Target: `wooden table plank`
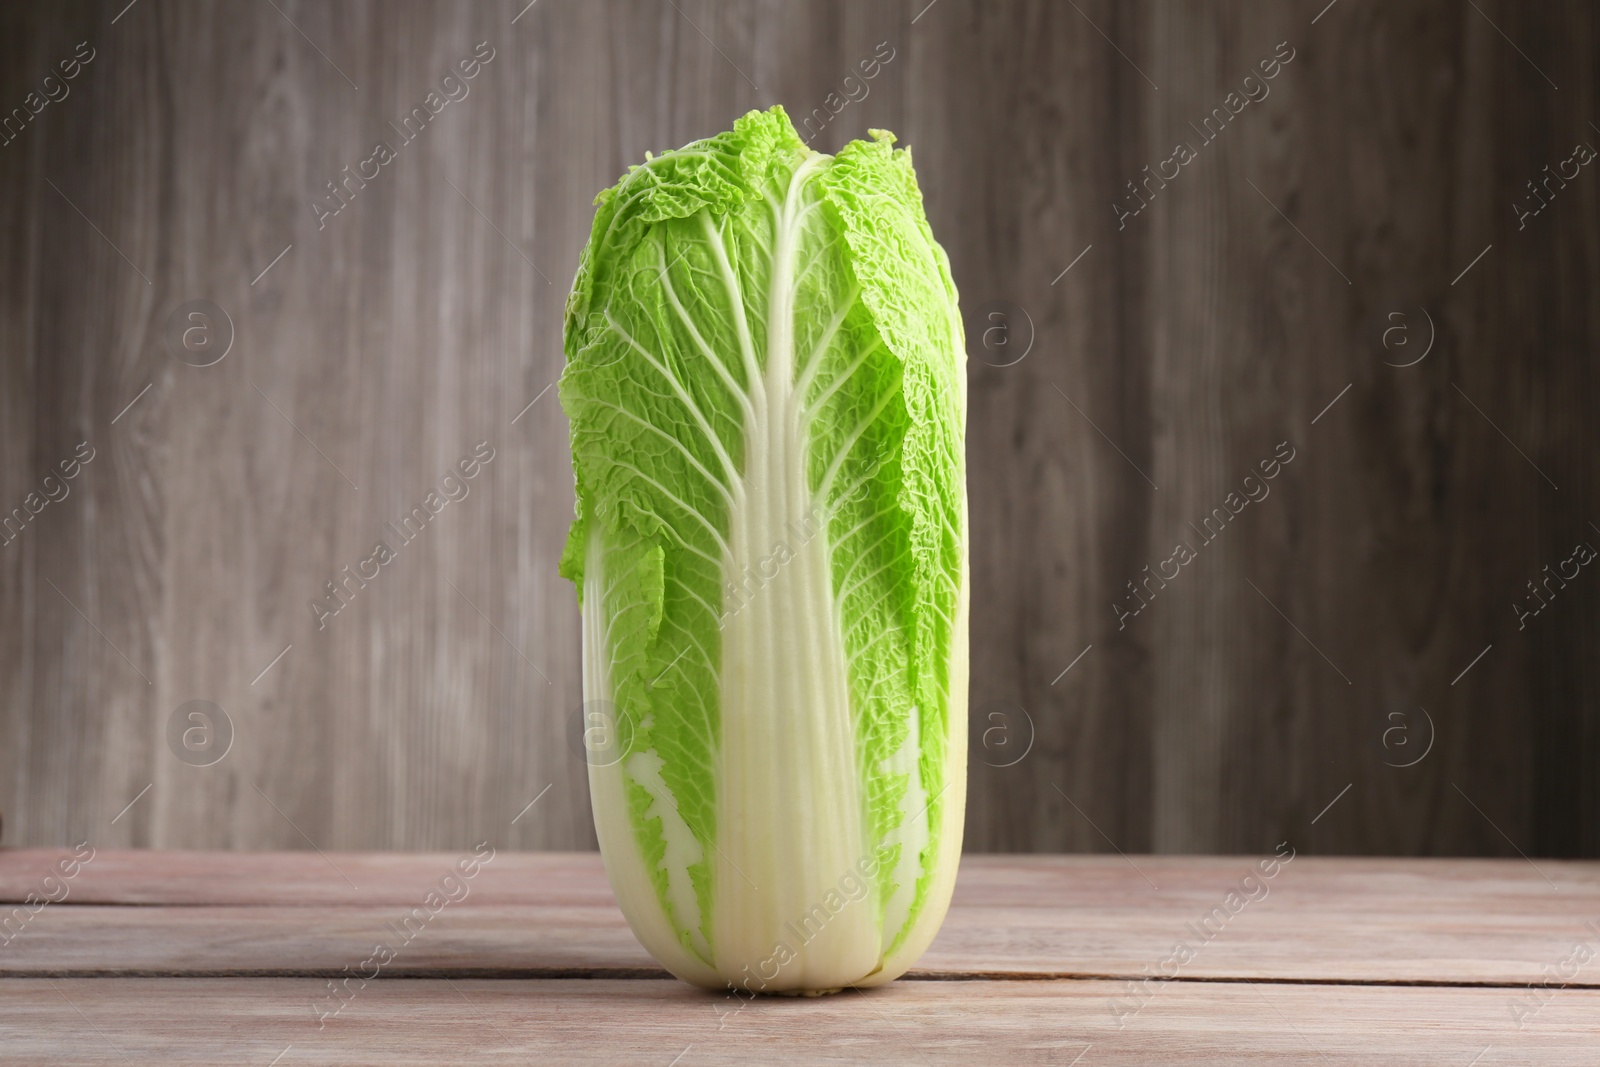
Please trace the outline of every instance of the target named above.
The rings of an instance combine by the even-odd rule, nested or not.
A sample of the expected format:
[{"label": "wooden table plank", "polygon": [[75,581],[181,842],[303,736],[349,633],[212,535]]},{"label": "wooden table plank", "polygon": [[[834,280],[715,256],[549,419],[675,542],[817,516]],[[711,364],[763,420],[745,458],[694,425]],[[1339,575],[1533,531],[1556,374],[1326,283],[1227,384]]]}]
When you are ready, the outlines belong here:
[{"label": "wooden table plank", "polygon": [[95,905],[47,909],[8,946],[0,946],[0,976],[239,975],[334,975],[368,957],[378,941],[398,948],[398,956],[386,970],[399,975],[533,977],[594,974],[667,976],[665,971],[640,947],[613,904],[602,908],[450,905],[405,943],[393,926],[406,914],[397,906],[376,908],[342,905],[314,907],[112,907]]},{"label": "wooden table plank", "polygon": [[1501,1067],[1506,1064],[1593,1065],[1600,991],[1562,991],[1519,1031],[1510,1016],[1508,990],[1172,982],[1120,1028],[1108,1005],[1122,987],[1106,981],[906,981],[866,994],[851,992],[818,999],[763,998],[735,1014],[736,1002],[667,980],[488,981],[381,980],[370,983],[320,1028],[312,1009],[322,985],[310,979],[0,979],[0,1041],[8,1063],[139,1064],[368,1064],[392,1067],[465,1062],[677,1065],[762,1063],[857,1064],[870,1061],[934,1065],[974,1062],[1092,1067],[1160,1063],[1207,1065],[1318,1063]]},{"label": "wooden table plank", "polygon": [[[255,852],[99,849],[70,881],[70,898],[74,903],[246,905],[415,904],[462,860],[475,857],[471,848],[457,853],[397,853],[297,851]],[[477,903],[570,904],[613,904],[597,852],[497,852],[469,880],[470,897]],[[19,901],[29,892],[38,892],[41,880],[71,849],[0,849],[0,902]]]},{"label": "wooden table plank", "polygon": [[[1600,863],[1297,858],[1230,914],[1227,897],[1256,862],[1246,857],[966,857],[948,923],[914,975],[883,990],[810,1000],[762,999],[747,1005],[664,978],[627,932],[594,854],[501,853],[467,882],[468,894],[429,919],[382,972],[339,1005],[326,978],[348,974],[380,942],[397,945],[396,927],[454,865],[458,856],[101,852],[66,883],[67,897],[31,915],[14,904],[39,891],[60,852],[0,850],[0,919],[27,915],[0,949],[0,1055],[6,1063],[380,1063],[523,1062],[679,1064],[775,1061],[956,1063],[1001,1058],[1023,1064],[1247,1063],[1590,1064],[1600,1025],[1600,977],[1581,967],[1569,987],[1535,999],[1527,988],[1580,944],[1600,945]],[[1179,939],[1199,947],[1176,981],[1135,985],[1105,978],[1154,971]]]},{"label": "wooden table plank", "polygon": [[[1537,981],[1579,941],[1599,947],[1600,879],[1600,863],[1541,861],[1537,870],[1523,861],[1298,858],[1266,884],[1268,893],[1219,923],[1212,911],[1254,863],[1245,857],[1138,857],[1138,871],[1119,856],[1005,857],[965,856],[950,917],[916,973],[944,977],[970,975],[1133,976],[1155,969],[1181,939],[1198,950],[1180,972],[1183,978],[1520,984]],[[69,897],[32,917],[10,943],[0,947],[0,975],[185,974],[333,974],[365,957],[455,862],[455,855],[218,854],[102,851],[69,884]],[[658,973],[623,923],[595,854],[501,853],[470,882],[468,897],[443,909],[399,954],[390,973],[446,976]],[[19,901],[53,861],[55,853],[0,850],[0,899]],[[1579,972],[1573,984],[1600,985],[1598,968]],[[1215,937],[1202,942],[1208,913]]]}]

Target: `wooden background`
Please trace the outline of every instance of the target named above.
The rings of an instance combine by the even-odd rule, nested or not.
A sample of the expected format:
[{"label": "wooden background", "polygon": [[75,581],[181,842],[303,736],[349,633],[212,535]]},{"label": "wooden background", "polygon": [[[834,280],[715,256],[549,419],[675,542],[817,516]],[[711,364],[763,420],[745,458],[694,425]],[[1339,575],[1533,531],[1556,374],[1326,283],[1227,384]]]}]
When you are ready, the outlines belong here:
[{"label": "wooden background", "polygon": [[[1600,577],[1585,570],[1519,630],[1524,584],[1600,537],[1594,348],[1600,336],[1600,167],[1586,166],[1520,229],[1514,205],[1581,140],[1600,147],[1600,17],[1589,3],[1302,1],[1271,3],[677,2],[114,2],[0,9],[0,108],[17,107],[84,40],[95,57],[0,155],[0,507],[10,511],[85,440],[95,458],[0,554],[0,798],[6,842],[225,848],[592,848],[584,770],[568,736],[580,699],[576,598],[554,569],[572,504],[565,422],[548,387],[560,368],[559,310],[591,217],[591,196],[644,154],[722,130],[742,111],[779,102],[806,115],[885,41],[894,57],[813,142],[828,151],[878,125],[913,145],[934,229],[950,254],[971,331],[974,764],[967,838],[973,850],[1269,851],[1282,839],[1307,852],[1600,856]],[[496,456],[459,500],[320,631],[309,604],[481,440]],[[472,87],[320,230],[312,203],[481,41],[495,53]],[[1191,164],[1121,229],[1111,204],[1284,41],[1295,57]],[[236,339],[216,366],[181,363],[162,339],[174,308],[200,298],[226,309]],[[211,767],[180,762],[166,740],[175,708],[212,700],[232,722],[231,748]],[[1283,441],[1296,457],[1211,545],[1190,531]],[[1114,605],[1184,539],[1198,557],[1120,630]]]}]

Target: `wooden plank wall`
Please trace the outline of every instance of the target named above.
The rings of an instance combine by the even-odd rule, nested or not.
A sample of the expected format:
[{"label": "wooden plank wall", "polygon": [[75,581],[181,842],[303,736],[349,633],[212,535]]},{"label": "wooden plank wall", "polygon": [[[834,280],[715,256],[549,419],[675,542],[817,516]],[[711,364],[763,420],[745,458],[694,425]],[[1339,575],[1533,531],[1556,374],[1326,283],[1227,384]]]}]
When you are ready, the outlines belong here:
[{"label": "wooden plank wall", "polygon": [[[798,117],[839,104],[860,61],[893,54],[813,140],[825,151],[881,126],[913,145],[933,227],[950,253],[970,327],[974,756],[968,842],[978,850],[1268,851],[1282,839],[1314,852],[1600,856],[1600,578],[1583,569],[1535,617],[1525,584],[1599,539],[1594,352],[1600,333],[1600,167],[1569,164],[1576,142],[1600,147],[1600,18],[1587,3],[1438,2],[779,2],[211,3],[118,0],[0,10],[0,108],[20,107],[86,41],[90,60],[0,148],[0,508],[62,489],[0,552],[0,797],[6,842],[225,848],[592,847],[583,764],[568,739],[580,697],[575,597],[554,569],[573,501],[563,418],[548,387],[560,368],[559,313],[598,191],[641,155],[719,131],[745,110],[781,101]],[[494,458],[322,629],[309,605],[482,441]],[[232,320],[232,350],[211,367],[180,362],[165,339],[176,308],[211,300]],[[483,41],[493,58],[412,143],[390,128]],[[191,699],[214,702],[232,725],[227,755],[205,767],[175,757],[167,730],[216,725],[178,710]],[[396,154],[337,214],[319,219],[313,203],[384,139]],[[69,483],[42,481],[83,442],[94,456]],[[1203,520],[1262,492],[1207,541]],[[1214,108],[1238,111],[1211,140],[1200,125]],[[1565,167],[1536,203],[1525,184]],[[1288,450],[1270,482],[1245,478]],[[1243,80],[1278,55],[1271,81]]]}]

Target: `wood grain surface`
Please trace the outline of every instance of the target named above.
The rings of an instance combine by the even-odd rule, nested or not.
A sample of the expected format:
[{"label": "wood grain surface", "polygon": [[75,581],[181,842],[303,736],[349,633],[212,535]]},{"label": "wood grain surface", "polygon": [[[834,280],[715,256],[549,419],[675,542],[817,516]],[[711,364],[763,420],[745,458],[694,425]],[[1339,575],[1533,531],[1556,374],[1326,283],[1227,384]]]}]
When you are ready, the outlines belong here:
[{"label": "wood grain surface", "polygon": [[[396,929],[459,858],[450,854],[178,853],[102,850],[65,882],[71,892],[19,924],[17,907],[67,853],[0,849],[0,1044],[7,1063],[390,1063],[541,1062],[628,1064],[799,1062],[1102,1064],[1196,1063],[1591,1064],[1600,1002],[1592,960],[1600,940],[1600,864],[1556,861],[1293,858],[1230,914],[1226,897],[1256,865],[1242,857],[969,856],[963,864],[948,921],[913,973],[881,990],[744,1002],[670,980],[631,939],[594,854],[498,853],[465,882],[469,889],[400,941]],[[393,959],[372,974],[374,944],[394,946]],[[1196,949],[1188,962],[1166,965],[1179,940]]]},{"label": "wood grain surface", "polygon": [[[964,859],[950,915],[915,972],[920,976],[1136,977],[1169,955],[1176,940],[1195,943],[1197,957],[1182,968],[1184,978],[1277,981],[1414,982],[1517,985],[1541,981],[1542,968],[1567,956],[1575,942],[1600,942],[1600,889],[1600,865],[1546,860],[1536,869],[1521,861],[1296,858],[1268,880],[1245,857],[977,857]],[[44,909],[0,954],[0,975],[336,975],[438,885],[457,856],[287,853],[202,854],[107,850],[82,867],[61,904]],[[413,976],[530,976],[593,973],[662,974],[626,928],[595,854],[498,853],[385,972]],[[19,902],[36,892],[62,852],[0,851],[0,902]],[[1600,987],[1600,979],[1584,970],[1568,984]],[[1243,902],[1229,912],[1228,893]]]},{"label": "wood grain surface", "polygon": [[[84,42],[94,57],[0,149],[0,514],[10,514],[83,444],[94,458],[0,548],[0,806],[8,844],[309,849],[593,848],[583,763],[570,739],[580,696],[576,598],[554,570],[573,503],[565,423],[555,399],[562,303],[600,190],[645,154],[720,131],[745,110],[781,102],[798,118],[828,116],[811,140],[824,151],[883,126],[913,146],[933,228],[949,252],[970,329],[973,764],[966,840],[975,851],[1267,852],[1287,838],[1309,853],[1600,856],[1600,580],[1583,573],[1520,621],[1515,606],[1583,540],[1598,544],[1600,204],[1596,167],[1546,189],[1538,215],[1518,220],[1530,183],[1600,136],[1600,16],[1590,3],[1380,2],[844,0],[237,3],[111,0],[0,8],[0,115],[23,106]],[[310,605],[481,441],[495,457],[413,542],[321,626]],[[202,299],[227,313],[233,346],[211,367],[179,360],[166,337],[181,307]],[[392,127],[482,42],[494,57],[412,142]],[[395,159],[329,217],[314,206],[381,138],[399,143]],[[1209,541],[1199,528],[1285,442],[1295,457]],[[184,762],[170,736],[221,742],[221,717],[189,719],[194,699],[220,707],[231,741],[213,766]],[[883,43],[893,51],[864,96],[830,116],[829,94]],[[1197,552],[1140,610],[1129,585],[1161,570],[1181,540]],[[1197,151],[1171,181],[1144,183],[1181,140]],[[1216,107],[1231,117],[1214,137],[1201,128]],[[1243,80],[1283,53],[1270,82]]]},{"label": "wood grain surface", "polygon": [[549,1062],[657,1067],[761,1063],[1025,1064],[1058,1067],[1143,1067],[1155,1063],[1226,1067],[1242,1064],[1380,1064],[1455,1067],[1534,1063],[1563,1067],[1593,1064],[1594,1017],[1600,1010],[1600,990],[1563,991],[1522,1033],[1507,1025],[1504,990],[1175,982],[1121,1030],[1105,1007],[1121,990],[1113,982],[902,981],[868,993],[764,1001],[734,1017],[735,1005],[670,980],[482,981],[467,979],[375,982],[320,1032],[309,1009],[321,986],[311,979],[6,979],[7,1016],[0,1025],[18,1062],[94,1065],[248,1063],[386,1065]]}]

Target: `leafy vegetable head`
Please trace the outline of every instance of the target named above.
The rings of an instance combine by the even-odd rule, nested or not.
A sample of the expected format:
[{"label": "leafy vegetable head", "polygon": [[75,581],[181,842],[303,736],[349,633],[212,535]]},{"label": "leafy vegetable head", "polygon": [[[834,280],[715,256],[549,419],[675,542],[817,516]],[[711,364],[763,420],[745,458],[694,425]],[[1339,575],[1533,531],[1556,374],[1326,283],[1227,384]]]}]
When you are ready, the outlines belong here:
[{"label": "leafy vegetable head", "polygon": [[676,975],[703,985],[809,992],[890,980],[915,961],[943,919],[959,854],[965,787],[967,598],[963,334],[947,259],[929,231],[909,154],[882,130],[829,156],[809,150],[777,107],[743,116],[731,131],[649,159],[596,199],[598,210],[567,306],[561,400],[570,420],[578,509],[561,565],[582,600],[586,702],[614,711],[631,746],[622,759],[589,769],[598,836],[618,899],[643,944]]}]

